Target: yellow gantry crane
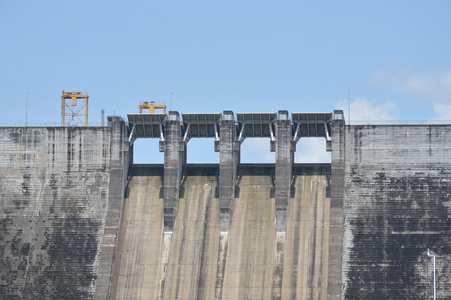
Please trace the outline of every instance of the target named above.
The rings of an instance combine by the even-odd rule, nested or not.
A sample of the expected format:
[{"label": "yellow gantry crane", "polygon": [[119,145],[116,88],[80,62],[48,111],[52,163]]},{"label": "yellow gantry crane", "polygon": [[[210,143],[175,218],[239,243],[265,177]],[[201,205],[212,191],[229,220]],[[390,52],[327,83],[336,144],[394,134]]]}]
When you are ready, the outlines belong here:
[{"label": "yellow gantry crane", "polygon": [[66,91],[62,90],[62,101],[61,122],[61,126],[76,126],[80,123],[84,126],[88,126],[88,97],[87,93],[83,94],[82,92]]},{"label": "yellow gantry crane", "polygon": [[165,104],[156,103],[153,101],[147,102],[149,101],[144,101],[146,102],[140,103],[139,108],[139,113],[143,113],[143,109],[149,109],[149,113],[154,114],[156,109],[160,109],[163,110],[163,113],[166,113],[166,108]]}]

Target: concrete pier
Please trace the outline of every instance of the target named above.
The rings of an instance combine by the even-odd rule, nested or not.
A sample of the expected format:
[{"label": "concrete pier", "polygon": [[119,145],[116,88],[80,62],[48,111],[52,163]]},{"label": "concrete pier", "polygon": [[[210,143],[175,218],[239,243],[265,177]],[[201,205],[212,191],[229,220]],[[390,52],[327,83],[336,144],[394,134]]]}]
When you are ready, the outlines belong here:
[{"label": "concrete pier", "polygon": [[235,195],[235,190],[238,166],[240,162],[240,143],[237,138],[237,125],[232,111],[224,111],[222,119],[220,123],[220,141],[215,142],[215,150],[220,152],[219,186],[220,216],[220,228],[221,232],[225,232],[229,231],[233,210]]},{"label": "concrete pier", "polygon": [[287,111],[279,111],[275,125],[275,142],[274,140],[275,147],[275,196],[276,218],[276,231],[281,232],[285,232],[286,230],[289,204],[291,191],[292,169],[294,158],[295,144],[292,140],[292,125]]},{"label": "concrete pier", "polygon": [[345,178],[344,174],[345,166],[345,125],[343,111],[339,110],[335,110],[331,125],[332,133],[332,143],[331,184],[330,188],[331,192],[329,235],[328,288],[328,295],[327,299],[342,299],[342,258],[344,223],[344,188]]},{"label": "concrete pier", "polygon": [[168,117],[164,122],[164,140],[160,142],[160,151],[164,151],[164,209],[165,213],[164,224],[165,231],[172,231],[177,213],[178,202],[180,191],[180,186],[183,168],[186,162],[186,145],[182,138],[180,117],[178,112],[170,111]]},{"label": "concrete pier", "polygon": [[101,254],[98,270],[95,299],[110,299],[116,259],[116,254],[118,246],[119,232],[121,225],[124,200],[125,186],[128,174],[130,157],[129,144],[125,139],[127,135],[124,122],[120,116],[108,117],[108,127],[111,128],[111,137],[114,151],[111,152],[110,171],[110,177],[108,189],[109,198],[108,204],[108,208],[105,220],[105,226],[101,250]]}]

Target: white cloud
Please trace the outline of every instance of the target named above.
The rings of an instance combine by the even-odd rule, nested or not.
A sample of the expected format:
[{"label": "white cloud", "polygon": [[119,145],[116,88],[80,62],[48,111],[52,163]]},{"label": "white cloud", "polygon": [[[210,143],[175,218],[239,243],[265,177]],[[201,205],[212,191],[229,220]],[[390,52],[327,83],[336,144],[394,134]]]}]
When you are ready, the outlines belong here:
[{"label": "white cloud", "polygon": [[[394,113],[396,109],[396,106],[394,102],[390,102],[380,103],[376,100],[368,100],[365,98],[360,98],[353,100],[350,104],[350,114],[351,124],[363,124],[375,122],[380,121],[391,121],[396,120]],[[346,123],[349,123],[349,109],[348,100],[344,100],[339,102],[335,105],[336,109],[340,109],[344,111],[345,119]]]},{"label": "white cloud", "polygon": [[388,69],[375,71],[370,77],[370,81],[375,84],[381,86],[385,86],[398,93],[411,95],[428,103],[431,103],[437,116],[433,120],[451,120],[451,69],[437,70],[431,70],[424,72],[415,71],[408,69],[389,70]]},{"label": "white cloud", "polygon": [[451,104],[447,104],[435,103],[434,105],[433,103],[433,108],[437,116],[430,121],[447,120],[451,120]]},{"label": "white cloud", "polygon": [[301,138],[297,144],[295,155],[295,163],[331,163],[331,157],[330,152],[326,152],[326,140],[323,138]]},{"label": "white cloud", "polygon": [[275,163],[275,156],[274,152],[270,152],[270,138],[249,138],[244,140],[244,141],[241,145],[241,163]]},{"label": "white cloud", "polygon": [[441,70],[432,70],[424,72],[413,71],[409,69],[403,69],[390,72],[385,70],[381,70],[377,71],[370,76],[370,81],[379,86],[386,86],[399,93],[410,94],[420,99],[433,103],[448,103],[451,99],[451,69]]},{"label": "white cloud", "polygon": [[[331,159],[330,156],[330,152],[326,152],[326,143],[324,138],[301,138],[297,144],[295,155],[295,163],[330,163]],[[250,138],[245,140],[241,146],[241,163],[275,163],[275,153],[270,151],[270,140],[267,138]]]}]

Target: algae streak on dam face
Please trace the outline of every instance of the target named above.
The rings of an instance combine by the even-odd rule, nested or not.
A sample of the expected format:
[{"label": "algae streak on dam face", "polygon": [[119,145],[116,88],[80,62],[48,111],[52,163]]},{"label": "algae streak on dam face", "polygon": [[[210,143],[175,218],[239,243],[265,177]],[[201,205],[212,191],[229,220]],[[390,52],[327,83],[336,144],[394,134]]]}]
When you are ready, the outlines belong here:
[{"label": "algae streak on dam face", "polygon": [[329,183],[330,165],[295,165],[293,169],[292,191],[286,232],[275,232],[274,165],[241,165],[238,172],[237,187],[231,226],[229,232],[220,232],[218,188],[219,167],[211,165],[188,165],[185,169],[173,232],[165,232],[163,224],[164,206],[162,194],[163,166],[140,166],[132,167],[123,213],[112,294],[112,299],[323,299],[327,298],[328,247],[329,210],[330,206]]}]

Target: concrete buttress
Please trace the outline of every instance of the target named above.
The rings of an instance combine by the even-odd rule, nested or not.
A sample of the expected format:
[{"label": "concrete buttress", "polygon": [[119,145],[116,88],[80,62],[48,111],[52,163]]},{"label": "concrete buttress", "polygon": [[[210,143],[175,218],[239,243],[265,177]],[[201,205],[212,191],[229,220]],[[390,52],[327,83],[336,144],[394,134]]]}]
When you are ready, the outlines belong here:
[{"label": "concrete buttress", "polygon": [[220,123],[220,140],[215,148],[220,152],[219,198],[220,202],[220,228],[221,232],[225,232],[229,231],[233,211],[237,170],[240,160],[240,146],[236,136],[236,126],[233,113],[232,111],[224,111],[223,118]]},{"label": "concrete buttress", "polygon": [[126,138],[125,123],[120,116],[108,117],[108,124],[111,128],[111,162],[110,171],[109,194],[108,209],[105,221],[105,228],[103,241],[101,250],[101,254],[97,281],[96,286],[96,291],[94,299],[110,299],[116,258],[117,247],[119,236],[119,231],[121,224],[125,186],[127,175],[129,160],[129,152],[128,143],[125,142]]},{"label": "concrete buttress", "polygon": [[287,224],[288,210],[290,197],[291,185],[292,166],[294,158],[294,142],[292,142],[292,133],[291,122],[287,111],[279,111],[275,126],[275,152],[276,156],[275,169],[275,188],[276,222],[276,231],[285,233]]},{"label": "concrete buttress", "polygon": [[180,193],[180,186],[183,168],[186,162],[186,144],[181,138],[181,125],[179,112],[174,111],[170,111],[168,119],[165,120],[164,125],[164,140],[159,143],[164,145],[159,149],[164,151],[164,225],[165,231],[172,231],[177,213],[178,201]]},{"label": "concrete buttress", "polygon": [[342,110],[336,110],[331,124],[332,136],[332,150],[331,173],[331,191],[330,220],[329,253],[328,292],[328,299],[341,299],[342,258],[343,240],[343,222],[344,214],[343,210],[344,202],[344,183],[345,161],[345,126],[343,114]]}]

